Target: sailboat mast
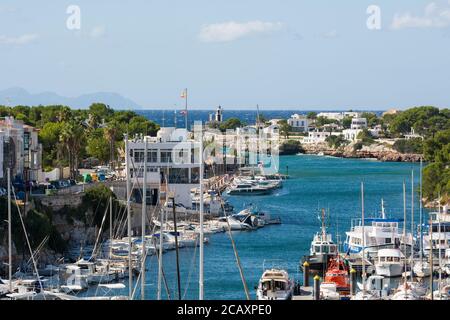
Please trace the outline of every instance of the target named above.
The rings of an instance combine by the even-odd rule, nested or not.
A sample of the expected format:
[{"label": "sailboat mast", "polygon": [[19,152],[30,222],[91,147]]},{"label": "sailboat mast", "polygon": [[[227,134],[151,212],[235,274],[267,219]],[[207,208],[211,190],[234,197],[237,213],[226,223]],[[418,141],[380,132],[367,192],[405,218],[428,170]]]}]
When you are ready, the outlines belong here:
[{"label": "sailboat mast", "polygon": [[[163,235],[164,227],[163,229],[164,223],[164,211],[161,206],[160,211],[160,221],[159,244],[158,265],[158,283],[157,296],[157,300],[161,300],[162,279],[163,275]],[[168,203],[168,183],[169,171],[169,167],[166,168],[165,184],[166,204]]]},{"label": "sailboat mast", "polygon": [[423,198],[422,189],[422,176],[423,162],[421,157],[420,162],[420,188],[419,215],[420,225],[419,223],[420,237],[420,241],[419,245],[420,251],[420,257],[421,265],[423,265],[423,213],[422,196]]},{"label": "sailboat mast", "polygon": [[439,295],[439,300],[443,299],[442,298],[441,290],[442,274],[442,267],[441,248],[441,216],[440,218],[441,212],[441,197],[439,192],[438,199],[438,216],[437,214],[438,222],[438,240],[437,242],[439,247],[438,248],[438,257],[439,271],[438,275],[439,275],[438,289]]},{"label": "sailboat mast", "polygon": [[[112,208],[113,204],[112,200],[112,196],[111,194],[109,201],[109,226],[110,232],[109,237],[110,241],[109,252],[109,257],[111,260],[112,254],[112,250],[113,232],[113,210]],[[111,190],[112,192],[112,188],[111,186]]]},{"label": "sailboat mast", "polygon": [[414,168],[411,173],[411,256],[410,263],[411,261],[410,272],[411,282],[413,282],[413,271],[414,251],[414,245],[413,247],[414,239]]},{"label": "sailboat mast", "polygon": [[185,92],[185,127],[187,131],[188,129],[188,90],[186,87]]},{"label": "sailboat mast", "polygon": [[362,274],[363,292],[363,296],[365,296],[366,292],[366,280],[365,259],[365,248],[366,244],[365,227],[365,220],[364,199],[364,184],[365,183],[361,182],[361,203],[362,223],[362,235],[363,239],[362,244],[363,242],[362,255]]},{"label": "sailboat mast", "polygon": [[9,290],[11,294],[12,292],[12,231],[11,224],[12,226],[11,207],[11,170],[8,166],[7,173],[7,181],[8,187],[7,185],[8,199],[8,266],[9,286]]},{"label": "sailboat mast", "polygon": [[132,250],[131,231],[131,206],[130,202],[131,194],[130,171],[130,160],[128,140],[128,135],[125,135],[125,147],[126,155],[125,153],[126,161],[126,175],[127,179],[126,181],[127,201],[126,206],[127,204],[127,231],[129,252],[128,253],[128,262],[129,284],[129,298],[131,301],[132,297],[133,286],[132,279],[132,258],[131,254]]},{"label": "sailboat mast", "polygon": [[144,158],[143,177],[143,181],[142,185],[143,185],[142,205],[141,228],[141,240],[142,244],[141,261],[141,300],[145,300],[145,262],[146,254],[145,235],[147,200],[147,165],[148,143],[147,138],[148,137],[144,136]]},{"label": "sailboat mast", "polygon": [[322,208],[322,241],[326,241],[326,236],[325,219],[325,210],[326,209]]},{"label": "sailboat mast", "polygon": [[404,213],[403,232],[403,252],[405,257],[404,260],[404,275],[405,289],[406,287],[406,272],[407,268],[406,257],[406,228],[407,218],[406,199],[406,185],[404,180],[403,182],[403,208]]},{"label": "sailboat mast", "polygon": [[203,129],[201,124],[200,131],[200,150],[199,154],[200,164],[200,175],[199,179],[200,187],[200,211],[199,215],[200,225],[200,237],[199,242],[200,240],[199,261],[199,300],[204,300],[204,202],[203,195],[204,197],[203,190]]},{"label": "sailboat mast", "polygon": [[178,296],[178,300],[181,300],[181,282],[180,271],[179,256],[179,252],[178,235],[177,228],[176,211],[175,194],[173,194],[172,202],[173,208],[173,218],[174,228],[175,240],[176,260],[176,268],[177,278]]}]

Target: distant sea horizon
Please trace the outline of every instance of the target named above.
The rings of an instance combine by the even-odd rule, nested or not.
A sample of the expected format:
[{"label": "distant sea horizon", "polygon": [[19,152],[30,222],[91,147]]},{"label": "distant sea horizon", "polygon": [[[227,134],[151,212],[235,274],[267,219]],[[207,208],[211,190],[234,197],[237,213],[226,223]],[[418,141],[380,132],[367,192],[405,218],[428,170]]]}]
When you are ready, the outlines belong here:
[{"label": "distant sea horizon", "polygon": [[[182,113],[183,109],[174,109],[170,110],[160,109],[148,109],[142,110],[133,110],[138,114],[139,114],[156,123],[163,127],[172,127],[185,128],[185,119]],[[275,119],[288,119],[294,114],[305,115],[310,112],[314,112],[318,113],[323,112],[345,112],[350,110],[343,111],[341,110],[300,110],[290,109],[288,110],[259,110],[260,115],[268,120]],[[241,110],[223,109],[223,120],[225,121],[230,118],[237,118],[246,124],[255,124],[257,113],[257,109],[249,110]],[[211,109],[212,110],[188,110],[188,126],[191,127],[195,121],[200,121],[205,122],[209,121],[209,117],[215,113],[215,110]],[[360,110],[352,109],[352,111],[359,112],[373,112],[378,115],[380,115],[385,111],[371,110]]]}]

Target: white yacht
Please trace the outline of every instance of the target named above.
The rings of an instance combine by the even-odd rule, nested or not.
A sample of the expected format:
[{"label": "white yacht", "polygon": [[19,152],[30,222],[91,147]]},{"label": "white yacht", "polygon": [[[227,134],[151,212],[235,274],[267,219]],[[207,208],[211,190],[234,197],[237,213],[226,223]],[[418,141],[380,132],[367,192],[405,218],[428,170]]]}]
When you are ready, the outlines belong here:
[{"label": "white yacht", "polygon": [[271,193],[273,189],[268,187],[262,186],[261,185],[249,182],[234,182],[227,188],[226,193],[230,195],[267,195]]},{"label": "white yacht", "polygon": [[390,277],[396,277],[401,276],[404,270],[405,262],[405,257],[402,252],[398,249],[381,249],[378,251],[377,260],[375,263],[375,267],[377,275],[381,276]]},{"label": "white yacht", "polygon": [[257,289],[257,300],[291,300],[294,290],[294,281],[289,278],[287,271],[278,269],[271,269],[265,271],[262,276],[259,282]]},{"label": "white yacht", "polygon": [[234,231],[243,230],[252,230],[255,228],[245,222],[240,221],[240,220],[233,216],[228,216],[226,217],[222,217],[218,219],[219,222],[222,227],[226,230],[230,229],[230,230]]},{"label": "white yacht", "polygon": [[398,247],[404,243],[409,248],[413,243],[413,238],[411,233],[407,233],[404,237],[402,230],[399,229],[399,223],[404,220],[398,219],[390,219],[386,218],[383,200],[381,218],[371,218],[365,219],[366,225],[364,226],[365,242],[363,239],[363,227],[360,219],[352,220],[352,226],[350,231],[346,232],[346,239],[344,243],[344,252],[351,253],[360,253],[363,248],[363,243],[365,243],[365,253],[369,256],[376,257],[378,251],[383,248],[387,248]]}]

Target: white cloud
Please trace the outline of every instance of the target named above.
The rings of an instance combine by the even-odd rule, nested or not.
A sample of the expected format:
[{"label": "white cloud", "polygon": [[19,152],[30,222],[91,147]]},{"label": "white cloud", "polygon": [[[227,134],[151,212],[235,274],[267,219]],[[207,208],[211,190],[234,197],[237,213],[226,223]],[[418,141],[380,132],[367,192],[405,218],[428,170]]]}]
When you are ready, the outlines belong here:
[{"label": "white cloud", "polygon": [[91,30],[90,35],[93,38],[99,38],[105,35],[106,31],[106,30],[105,26],[96,26]]},{"label": "white cloud", "polygon": [[[400,14],[395,14],[391,26],[391,28],[396,30],[406,28],[441,28],[445,27],[450,26],[450,6],[443,7],[439,7],[435,2],[431,2],[425,7],[423,16],[415,16],[408,12]],[[448,3],[450,4],[450,0]]]},{"label": "white cloud", "polygon": [[199,35],[199,39],[204,42],[230,42],[245,37],[258,34],[265,34],[281,30],[284,25],[280,22],[273,22],[251,21],[242,23],[232,21],[228,22],[206,25],[201,28]]},{"label": "white cloud", "polygon": [[36,34],[25,34],[15,37],[9,37],[4,35],[0,35],[0,44],[9,45],[24,45],[32,42],[39,38],[40,37]]}]

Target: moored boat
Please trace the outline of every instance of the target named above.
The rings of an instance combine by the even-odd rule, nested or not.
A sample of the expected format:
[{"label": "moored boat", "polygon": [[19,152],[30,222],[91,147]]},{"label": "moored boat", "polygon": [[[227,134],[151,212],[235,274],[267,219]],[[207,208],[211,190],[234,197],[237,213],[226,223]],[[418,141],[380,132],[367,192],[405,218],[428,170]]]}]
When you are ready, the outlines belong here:
[{"label": "moored boat", "polygon": [[289,300],[292,298],[294,290],[294,281],[289,278],[287,271],[279,269],[271,269],[265,271],[262,276],[259,282],[257,289],[257,300]]}]

